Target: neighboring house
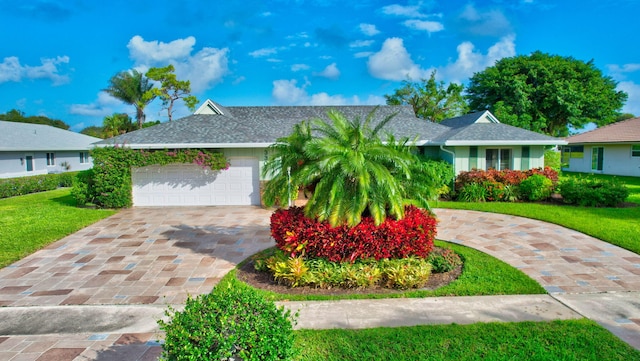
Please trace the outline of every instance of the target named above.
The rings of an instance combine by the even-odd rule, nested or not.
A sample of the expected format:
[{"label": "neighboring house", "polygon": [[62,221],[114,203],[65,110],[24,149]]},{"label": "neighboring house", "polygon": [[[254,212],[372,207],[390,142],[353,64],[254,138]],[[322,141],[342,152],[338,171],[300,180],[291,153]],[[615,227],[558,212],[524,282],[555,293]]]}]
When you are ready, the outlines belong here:
[{"label": "neighboring house", "polygon": [[279,138],[290,134],[295,123],[314,118],[325,118],[328,110],[335,109],[350,119],[357,117],[364,119],[371,111],[376,110],[376,118],[381,119],[390,114],[396,114],[384,129],[398,137],[408,137],[415,141],[421,153],[433,158],[441,158],[453,163],[457,172],[478,168],[515,169],[528,169],[544,166],[544,147],[565,144],[563,140],[502,124],[488,111],[480,112],[446,120],[439,124],[416,118],[410,106],[304,106],[224,107],[208,99],[194,114],[181,119],[132,132],[99,142],[96,146],[125,145],[134,149],[161,149],[194,148],[218,149],[224,153],[230,161],[230,169],[220,172],[209,172],[193,165],[150,166],[132,170],[134,205],[223,205],[260,204],[260,185],[267,179],[262,178],[261,169],[267,157],[267,148]]},{"label": "neighboring house", "polygon": [[92,167],[92,161],[88,155],[93,143],[101,139],[65,130],[47,125],[0,121],[0,178],[9,178],[51,173],[85,170]]},{"label": "neighboring house", "polygon": [[566,138],[568,144],[562,148],[562,170],[574,172],[597,173],[615,175],[633,176],[640,177],[640,117],[638,117],[607,125],[597,129],[579,134]]}]

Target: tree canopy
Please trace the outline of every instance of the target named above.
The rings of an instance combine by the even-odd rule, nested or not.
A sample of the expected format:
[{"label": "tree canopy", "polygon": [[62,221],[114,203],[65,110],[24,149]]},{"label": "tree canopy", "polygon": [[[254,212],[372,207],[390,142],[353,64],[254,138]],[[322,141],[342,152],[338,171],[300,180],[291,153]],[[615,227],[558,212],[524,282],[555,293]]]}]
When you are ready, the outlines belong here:
[{"label": "tree canopy", "polygon": [[495,65],[475,74],[470,80],[467,90],[470,108],[475,111],[490,109],[503,123],[554,136],[566,136],[569,132],[569,126],[579,129],[592,122],[600,126],[614,122],[628,95],[621,91],[616,91],[616,82],[596,68],[593,61],[584,62],[574,58],[548,54],[537,51],[531,54],[500,59]]},{"label": "tree canopy", "polygon": [[24,123],[39,124],[49,125],[55,127],[67,130],[71,127],[62,120],[52,119],[45,116],[27,116],[22,112],[16,109],[12,109],[5,114],[0,114],[0,121],[7,121]]},{"label": "tree canopy", "polygon": [[164,106],[167,111],[169,121],[171,121],[174,110],[174,104],[177,100],[181,99],[192,112],[199,100],[191,94],[190,81],[179,81],[174,73],[175,68],[171,64],[165,67],[149,69],[146,75],[149,79],[160,82],[160,88],[154,87],[148,90],[152,97],[159,97],[162,101]]},{"label": "tree canopy", "polygon": [[443,120],[465,114],[468,110],[468,106],[462,94],[465,86],[451,82],[447,87],[443,81],[436,81],[436,71],[432,71],[429,79],[423,79],[419,82],[403,81],[401,88],[395,90],[393,94],[385,96],[388,105],[411,105],[416,116],[434,122],[439,122]]}]

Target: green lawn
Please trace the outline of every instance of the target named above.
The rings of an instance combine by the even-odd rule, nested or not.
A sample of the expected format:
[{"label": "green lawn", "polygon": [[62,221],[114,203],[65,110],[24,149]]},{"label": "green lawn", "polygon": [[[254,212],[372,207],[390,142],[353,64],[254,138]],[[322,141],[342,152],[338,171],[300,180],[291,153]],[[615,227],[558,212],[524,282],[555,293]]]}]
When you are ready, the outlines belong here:
[{"label": "green lawn", "polygon": [[497,323],[480,323],[468,325],[443,325],[353,330],[338,329],[332,330],[303,330],[295,332],[295,341],[300,353],[295,359],[299,361],[368,360],[542,360],[640,360],[640,352],[634,349],[594,322],[586,319],[577,320],[544,322]]},{"label": "green lawn", "polygon": [[[465,209],[507,214],[542,220],[576,230],[607,242],[640,254],[640,206],[627,208],[594,208],[571,206],[527,203],[487,202],[440,202],[433,203],[432,207],[439,208]],[[624,182],[631,192],[627,201],[636,203],[640,205],[640,177],[615,177],[616,180]],[[580,176],[576,174],[566,174],[562,177]],[[610,176],[597,175],[601,178],[614,178]]]},{"label": "green lawn", "polygon": [[0,199],[0,267],[4,267],[63,237],[73,233],[101,219],[108,217],[116,212],[112,210],[103,210],[75,207],[75,202],[70,193],[70,189],[60,189],[51,191],[4,199]]}]

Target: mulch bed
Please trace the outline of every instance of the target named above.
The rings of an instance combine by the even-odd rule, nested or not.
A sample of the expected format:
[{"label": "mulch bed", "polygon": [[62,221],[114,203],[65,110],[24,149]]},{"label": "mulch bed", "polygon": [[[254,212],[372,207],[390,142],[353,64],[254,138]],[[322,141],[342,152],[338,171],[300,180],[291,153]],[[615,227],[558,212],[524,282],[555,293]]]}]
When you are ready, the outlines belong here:
[{"label": "mulch bed", "polygon": [[[252,261],[248,261],[242,267],[237,269],[237,278],[242,281],[256,288],[281,294],[298,295],[332,295],[371,294],[388,294],[401,293],[412,290],[399,290],[380,287],[373,287],[357,289],[349,289],[337,288],[325,289],[309,287],[297,287],[293,288],[276,283],[271,275],[267,272],[260,272],[255,269]],[[432,273],[426,286],[418,290],[433,290],[446,285],[457,279],[462,272],[462,265],[449,272],[443,273]]]}]

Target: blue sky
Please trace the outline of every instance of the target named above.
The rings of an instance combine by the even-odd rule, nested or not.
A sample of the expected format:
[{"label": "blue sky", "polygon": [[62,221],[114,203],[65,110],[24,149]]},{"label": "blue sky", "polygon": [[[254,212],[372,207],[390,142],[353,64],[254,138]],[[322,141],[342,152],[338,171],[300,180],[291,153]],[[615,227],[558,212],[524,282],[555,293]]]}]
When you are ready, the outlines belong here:
[{"label": "blue sky", "polygon": [[[219,1],[113,0],[109,1],[61,0],[0,0],[0,22],[3,28],[0,40],[0,114],[15,108],[29,115],[42,115],[66,121],[76,132],[89,125],[101,125],[104,116],[123,111],[135,117],[134,110],[102,92],[111,76],[120,71],[134,68],[145,72],[148,68],[174,64],[178,78],[191,80],[193,93],[202,101],[209,98],[223,105],[308,105],[384,104],[384,94],[391,94],[406,77],[416,80],[427,77],[435,69],[441,81],[466,83],[471,76],[504,57],[527,54],[537,50],[587,61],[592,60],[601,71],[618,82],[618,88],[630,94],[624,111],[640,115],[640,47],[638,43],[640,0],[594,0],[362,1],[327,0]],[[147,120],[167,120],[157,100],[147,108]],[[188,110],[180,106],[174,117],[188,115]]]}]

